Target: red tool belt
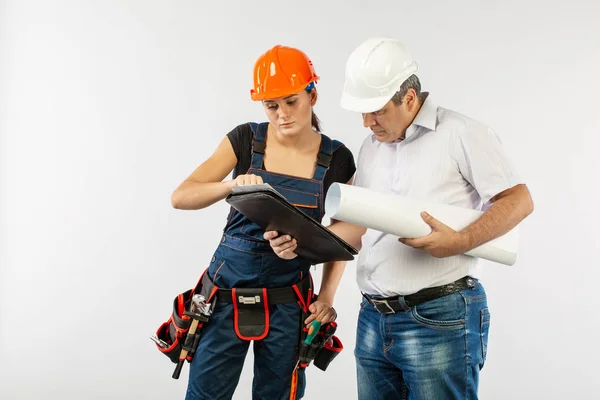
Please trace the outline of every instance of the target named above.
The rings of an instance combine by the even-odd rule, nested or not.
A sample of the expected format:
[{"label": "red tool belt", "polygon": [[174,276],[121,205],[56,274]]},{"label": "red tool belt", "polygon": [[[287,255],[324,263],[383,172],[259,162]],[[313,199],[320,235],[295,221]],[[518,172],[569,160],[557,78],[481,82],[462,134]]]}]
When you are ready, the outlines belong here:
[{"label": "red tool belt", "polygon": [[304,368],[308,366],[311,361],[318,368],[325,371],[331,362],[343,349],[342,343],[338,337],[334,335],[337,328],[337,323],[333,321],[322,325],[318,333],[309,345],[303,342],[307,335],[308,329],[304,327],[299,347],[299,367]]},{"label": "red tool belt", "polygon": [[312,280],[309,274],[291,287],[266,289],[262,288],[242,288],[224,289],[216,287],[206,274],[202,280],[202,292],[210,292],[218,288],[215,297],[217,302],[233,303],[234,309],[234,329],[238,337],[243,340],[262,340],[268,335],[270,322],[269,305],[299,303],[312,295]]},{"label": "red tool belt", "polygon": [[[159,327],[156,333],[157,340],[156,347],[174,363],[178,363],[181,350],[187,350],[186,361],[191,361],[198,345],[203,325],[209,319],[199,322],[195,335],[187,335],[193,320],[187,312],[190,308],[190,304],[193,296],[201,288],[200,285],[206,274],[206,270],[196,285],[196,287],[178,295],[173,302],[173,310],[170,318]],[[216,293],[216,289],[209,292],[201,290],[201,294],[205,296],[207,303],[211,303],[214,309],[214,298]]]},{"label": "red tool belt", "polygon": [[191,324],[192,320],[186,313],[189,308],[192,296],[198,292],[204,296],[214,309],[217,302],[234,303],[234,328],[237,336],[243,340],[260,340],[266,337],[269,331],[269,304],[282,304],[297,303],[303,311],[300,323],[301,330],[298,359],[300,368],[305,368],[314,360],[315,366],[325,371],[329,364],[339,353],[343,348],[341,341],[333,335],[338,325],[334,322],[323,324],[310,345],[303,343],[308,331],[303,322],[311,314],[308,308],[317,298],[313,291],[313,282],[309,273],[298,282],[290,287],[268,289],[264,288],[243,288],[223,289],[215,286],[205,271],[195,287],[177,296],[173,303],[173,311],[168,321],[162,324],[156,332],[156,337],[165,344],[156,344],[158,349],[176,364],[179,360],[179,356],[182,349],[188,350],[186,361],[191,361],[197,348],[203,324],[208,321],[199,322],[197,331],[193,336],[187,335]]},{"label": "red tool belt", "polygon": [[304,322],[310,314],[308,308],[313,302],[317,300],[318,295],[311,295],[311,301],[305,304],[306,308],[302,303],[303,310],[302,329],[300,337],[298,359],[298,367],[305,368],[314,360],[313,364],[318,368],[325,371],[331,362],[343,349],[343,345],[340,339],[334,334],[337,329],[337,323],[334,321],[328,323],[322,324],[317,334],[312,340],[310,344],[306,344],[305,340],[308,334],[309,329],[305,326]]}]

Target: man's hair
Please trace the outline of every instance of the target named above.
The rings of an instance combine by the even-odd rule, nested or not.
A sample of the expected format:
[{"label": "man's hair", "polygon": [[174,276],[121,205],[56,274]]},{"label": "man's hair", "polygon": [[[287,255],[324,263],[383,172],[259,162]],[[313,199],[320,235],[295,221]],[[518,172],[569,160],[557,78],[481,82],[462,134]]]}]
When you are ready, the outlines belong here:
[{"label": "man's hair", "polygon": [[421,99],[421,84],[419,78],[413,74],[404,81],[398,90],[391,99],[394,105],[398,106],[402,104],[402,101],[409,89],[413,89],[415,91],[418,98]]}]

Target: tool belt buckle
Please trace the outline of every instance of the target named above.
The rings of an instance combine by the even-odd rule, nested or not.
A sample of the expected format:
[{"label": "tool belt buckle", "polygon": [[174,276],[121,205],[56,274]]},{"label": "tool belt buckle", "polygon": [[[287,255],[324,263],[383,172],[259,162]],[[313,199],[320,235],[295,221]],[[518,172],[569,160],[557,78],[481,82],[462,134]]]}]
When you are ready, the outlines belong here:
[{"label": "tool belt buckle", "polygon": [[251,296],[247,297],[243,296],[238,296],[238,302],[242,304],[255,304],[260,303],[261,299],[260,300],[260,296],[256,295],[258,296]]},{"label": "tool belt buckle", "polygon": [[395,311],[389,304],[387,299],[370,299],[370,300],[373,305],[377,310],[379,312],[383,314],[392,314],[397,312]]}]

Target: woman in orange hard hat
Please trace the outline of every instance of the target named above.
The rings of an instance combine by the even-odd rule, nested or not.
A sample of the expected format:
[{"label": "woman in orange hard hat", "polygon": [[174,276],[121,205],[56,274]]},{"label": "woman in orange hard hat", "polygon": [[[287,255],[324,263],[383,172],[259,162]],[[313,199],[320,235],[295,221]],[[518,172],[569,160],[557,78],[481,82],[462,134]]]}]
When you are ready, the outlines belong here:
[{"label": "woman in orange hard hat", "polygon": [[[315,318],[324,324],[334,321],[333,299],[345,263],[325,263],[318,301],[315,297],[310,274],[311,263],[300,256],[288,261],[278,257],[264,238],[264,230],[231,207],[222,238],[201,280],[202,293],[216,293],[212,300],[215,306],[209,321],[202,327],[201,339],[191,361],[186,400],[230,399],[237,386],[249,346],[253,341],[254,365],[253,398],[275,400],[301,399],[305,386],[305,365],[298,361],[298,351],[303,329]],[[256,62],[254,70],[254,87],[251,91],[251,99],[262,102],[268,122],[240,124],[229,132],[212,155],[198,167],[172,194],[172,203],[175,208],[188,210],[205,208],[226,197],[235,186],[268,183],[304,213],[320,222],[323,218],[325,195],[333,182],[349,183],[355,171],[354,156],[343,144],[320,133],[319,121],[312,109],[318,99],[315,84],[319,78],[309,58],[300,50],[283,46],[275,46],[263,54]],[[223,181],[232,170],[233,180]]]}]

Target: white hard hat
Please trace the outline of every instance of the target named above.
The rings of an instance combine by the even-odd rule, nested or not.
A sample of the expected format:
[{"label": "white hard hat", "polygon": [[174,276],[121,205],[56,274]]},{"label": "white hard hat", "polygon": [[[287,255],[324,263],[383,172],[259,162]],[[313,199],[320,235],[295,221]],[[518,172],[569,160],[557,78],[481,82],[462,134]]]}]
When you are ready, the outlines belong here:
[{"label": "white hard hat", "polygon": [[401,42],[391,38],[379,37],[368,39],[361,43],[350,55],[346,63],[344,87],[341,98],[341,107],[347,110],[364,113],[374,112],[382,108],[393,96],[398,90],[403,82],[418,70],[417,64]]}]

